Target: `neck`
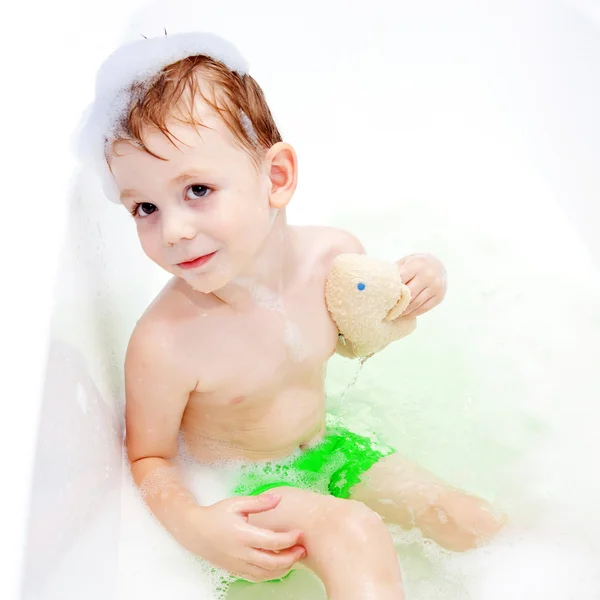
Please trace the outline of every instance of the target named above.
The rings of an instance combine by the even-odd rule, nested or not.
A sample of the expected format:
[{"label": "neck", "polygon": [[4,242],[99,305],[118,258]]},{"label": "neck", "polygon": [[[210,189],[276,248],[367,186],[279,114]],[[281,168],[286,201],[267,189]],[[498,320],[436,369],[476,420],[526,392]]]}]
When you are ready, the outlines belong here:
[{"label": "neck", "polygon": [[283,291],[288,285],[294,271],[294,255],[290,229],[288,225],[285,210],[278,211],[268,236],[259,252],[250,265],[231,282],[224,287],[214,292],[213,295],[236,310],[242,310],[252,306],[261,305],[277,310],[282,310],[280,297]]}]

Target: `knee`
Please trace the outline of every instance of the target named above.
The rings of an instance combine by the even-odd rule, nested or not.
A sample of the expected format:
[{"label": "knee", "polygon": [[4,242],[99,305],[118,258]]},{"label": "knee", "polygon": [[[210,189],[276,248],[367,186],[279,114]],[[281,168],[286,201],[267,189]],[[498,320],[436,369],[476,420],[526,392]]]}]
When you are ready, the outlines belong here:
[{"label": "knee", "polygon": [[[380,516],[359,501],[343,500],[328,498],[325,508],[313,522],[306,539],[307,556],[304,560],[305,565],[312,570],[324,581],[328,581],[334,566],[331,559],[338,555],[341,547],[347,550],[343,559],[344,569],[360,568],[378,571],[380,564],[396,563],[395,550],[391,536]],[[381,557],[387,557],[387,562]]]},{"label": "knee", "polygon": [[329,535],[333,534],[339,539],[340,537],[347,538],[354,540],[362,540],[366,541],[374,535],[378,535],[387,530],[380,516],[361,502],[353,500],[334,500],[322,523],[324,534]]}]

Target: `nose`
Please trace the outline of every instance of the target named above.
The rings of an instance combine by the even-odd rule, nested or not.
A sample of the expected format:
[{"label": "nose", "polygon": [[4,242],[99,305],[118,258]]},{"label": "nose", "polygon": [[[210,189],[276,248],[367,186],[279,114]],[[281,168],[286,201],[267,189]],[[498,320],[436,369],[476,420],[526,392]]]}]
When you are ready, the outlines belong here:
[{"label": "nose", "polygon": [[163,210],[161,222],[163,243],[167,246],[172,246],[183,240],[190,240],[195,237],[196,231],[192,217],[186,210],[179,208],[172,208],[167,210]]}]

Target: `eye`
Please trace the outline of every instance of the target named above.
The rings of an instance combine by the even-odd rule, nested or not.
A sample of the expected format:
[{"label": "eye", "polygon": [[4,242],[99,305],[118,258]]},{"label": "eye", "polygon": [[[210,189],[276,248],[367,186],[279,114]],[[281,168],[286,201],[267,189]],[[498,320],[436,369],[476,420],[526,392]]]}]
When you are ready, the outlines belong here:
[{"label": "eye", "polygon": [[360,291],[362,291],[366,288],[366,284],[362,282],[359,282],[357,285],[357,289]]},{"label": "eye", "polygon": [[132,212],[133,216],[144,217],[148,216],[157,210],[156,206],[150,203],[139,203],[135,205],[135,206]]},{"label": "eye", "polygon": [[186,199],[192,200],[204,197],[208,194],[210,190],[207,186],[201,185],[193,185],[186,189]]}]

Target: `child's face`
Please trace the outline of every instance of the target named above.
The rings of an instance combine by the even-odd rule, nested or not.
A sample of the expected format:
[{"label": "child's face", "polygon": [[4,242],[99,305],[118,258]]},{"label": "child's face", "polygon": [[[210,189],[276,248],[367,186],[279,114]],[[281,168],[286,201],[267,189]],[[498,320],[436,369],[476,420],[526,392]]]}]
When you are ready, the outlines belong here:
[{"label": "child's face", "polygon": [[258,170],[248,153],[235,145],[233,135],[221,119],[206,106],[196,107],[202,123],[209,127],[197,127],[180,123],[169,123],[169,129],[174,136],[172,144],[160,131],[146,133],[145,143],[151,151],[167,160],[157,158],[125,141],[117,142],[110,163],[124,205],[134,214],[142,247],[147,256],[165,270],[184,279],[196,290],[209,293],[222,288],[250,265],[270,231],[273,210],[269,199],[270,179],[264,167]]}]

